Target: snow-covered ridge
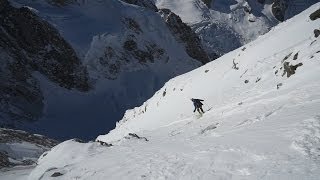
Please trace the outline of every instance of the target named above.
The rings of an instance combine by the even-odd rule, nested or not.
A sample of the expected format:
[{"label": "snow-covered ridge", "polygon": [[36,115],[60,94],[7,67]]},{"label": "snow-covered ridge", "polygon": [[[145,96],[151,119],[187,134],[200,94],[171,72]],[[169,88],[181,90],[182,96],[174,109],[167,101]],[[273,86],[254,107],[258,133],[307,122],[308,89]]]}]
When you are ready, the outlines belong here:
[{"label": "snow-covered ridge", "polygon": [[[319,3],[304,12],[271,30],[271,32],[261,37],[257,40],[242,47],[220,58],[214,62],[173,79],[166,83],[152,98],[147,101],[140,107],[127,111],[122,120],[117,124],[117,128],[105,136],[99,136],[98,139],[109,142],[120,139],[131,132],[136,132],[154,129],[173,123],[177,120],[186,118],[192,116],[192,105],[189,99],[193,97],[205,98],[207,102],[208,108],[219,109],[223,110],[227,106],[234,105],[264,94],[281,94],[291,89],[286,86],[286,82],[296,84],[303,83],[303,81],[295,80],[295,76],[299,77],[304,75],[296,75],[289,78],[282,76],[285,66],[285,57],[291,58],[295,55],[301,57],[297,60],[289,61],[289,65],[295,65],[301,62],[303,66],[298,68],[297,72],[304,73],[316,71],[317,66],[312,66],[316,61],[309,61],[310,57],[318,56],[317,49],[317,40],[313,38],[313,31],[319,27],[319,20],[313,21],[309,20],[309,15],[319,7]],[[180,107],[175,111],[171,107]],[[277,90],[277,85],[284,86]],[[312,47],[311,52],[307,45]],[[310,66],[312,69],[304,69]],[[314,41],[313,46],[309,44]],[[299,33],[299,36],[294,35]],[[207,82],[210,85],[206,86]]]}]

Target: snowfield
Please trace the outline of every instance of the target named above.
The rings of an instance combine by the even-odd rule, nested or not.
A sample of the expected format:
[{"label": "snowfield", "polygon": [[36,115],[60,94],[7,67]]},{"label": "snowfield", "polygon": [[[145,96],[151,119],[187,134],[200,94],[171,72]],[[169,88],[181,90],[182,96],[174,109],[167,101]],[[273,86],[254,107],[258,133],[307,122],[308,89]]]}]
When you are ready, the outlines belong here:
[{"label": "snowfield", "polygon": [[[108,143],[103,145],[97,142],[81,143],[71,140],[62,143],[40,157],[38,165],[28,177],[30,180],[41,179],[175,179],[188,180],[201,179],[264,179],[317,180],[320,176],[320,45],[320,39],[314,37],[314,29],[320,28],[320,18],[312,22],[308,16],[320,7],[319,2],[297,16],[273,28],[270,32],[254,41],[206,65],[171,80],[150,99],[141,106],[127,111],[122,120],[118,123],[116,128],[107,134],[99,136],[97,140]],[[204,99],[206,113],[202,116],[193,113],[192,97]]]}]

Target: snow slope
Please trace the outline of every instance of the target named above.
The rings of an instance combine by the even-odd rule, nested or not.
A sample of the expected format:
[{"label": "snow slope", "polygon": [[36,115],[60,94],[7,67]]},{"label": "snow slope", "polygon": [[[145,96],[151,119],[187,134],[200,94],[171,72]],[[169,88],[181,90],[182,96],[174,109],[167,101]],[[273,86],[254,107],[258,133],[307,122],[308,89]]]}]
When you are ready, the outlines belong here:
[{"label": "snow slope", "polygon": [[66,1],[72,3],[59,6],[53,5],[44,0],[27,1],[23,0],[9,0],[16,7],[26,6],[33,10],[36,14],[56,27],[64,38],[78,53],[89,72],[91,83],[91,91],[87,93],[64,89],[51,82],[41,74],[36,72],[32,75],[39,81],[45,104],[43,115],[35,124],[22,124],[19,128],[46,135],[63,140],[75,137],[86,139],[91,139],[102,133],[107,129],[113,129],[116,121],[120,119],[126,110],[139,105],[149,98],[169,79],[200,66],[200,62],[188,56],[182,43],[178,42],[168,28],[161,16],[152,10],[125,3],[118,0],[103,1],[97,0]]},{"label": "snow slope", "polygon": [[[293,95],[301,93],[305,94],[305,90],[313,86],[317,87],[318,83],[317,77],[319,68],[317,65],[318,48],[318,40],[313,37],[313,30],[319,28],[319,20],[313,21],[309,20],[309,14],[319,7],[319,2],[307,11],[277,26],[269,33],[261,37],[257,40],[227,54],[216,61],[173,79],[166,83],[152,98],[147,101],[140,107],[127,111],[124,117],[118,124],[116,129],[110,132],[107,136],[98,139],[109,141],[120,139],[129,132],[135,132],[143,130],[149,130],[173,123],[177,120],[186,118],[192,116],[192,105],[190,98],[204,98],[207,108],[213,108],[213,112],[218,114],[223,112],[230,113],[229,110],[236,107],[248,111],[244,106],[249,106],[249,102],[253,102],[257,104],[257,100],[282,97],[291,101]],[[293,65],[295,65],[301,62],[303,66],[297,68],[297,74],[290,77],[283,76],[284,62],[288,62]],[[294,55],[298,53],[298,60],[292,60]],[[172,111],[172,107],[180,107],[176,111]],[[277,85],[282,83],[282,86],[277,89]],[[290,102],[284,100],[285,105]],[[236,64],[237,69],[232,67]],[[242,106],[237,105],[242,102]],[[281,102],[277,103],[280,107]],[[289,91],[292,96],[288,95]],[[244,83],[247,79],[248,83]],[[286,56],[289,56],[286,61]]]},{"label": "snow slope", "polygon": [[[106,135],[99,136],[97,140],[112,143],[113,146],[103,145],[97,142],[79,143],[72,140],[66,141],[55,147],[47,154],[39,159],[38,166],[29,174],[29,179],[49,179],[54,175],[59,175],[57,179],[266,179],[315,180],[319,178],[320,172],[320,116],[319,112],[320,104],[320,83],[319,79],[320,67],[320,44],[319,39],[314,38],[313,29],[319,28],[320,20],[311,21],[308,16],[320,7],[320,2],[294,18],[276,27],[272,31],[253,42],[224,56],[213,62],[171,80],[150,99],[141,106],[128,111],[115,129]],[[192,113],[191,97],[204,98],[207,112],[201,117]],[[284,73],[284,69],[288,70],[288,64],[293,65],[304,64],[296,68],[295,74]]]}]

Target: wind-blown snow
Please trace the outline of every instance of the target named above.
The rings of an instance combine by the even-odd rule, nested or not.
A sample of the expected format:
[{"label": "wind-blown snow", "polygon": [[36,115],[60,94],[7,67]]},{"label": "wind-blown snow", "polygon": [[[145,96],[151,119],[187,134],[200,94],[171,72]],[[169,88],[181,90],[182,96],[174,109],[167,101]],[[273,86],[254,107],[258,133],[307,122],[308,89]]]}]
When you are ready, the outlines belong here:
[{"label": "wind-blown snow", "polygon": [[[269,33],[261,37],[257,40],[218,59],[202,67],[173,79],[166,83],[164,87],[140,107],[127,111],[126,115],[119,123],[116,129],[105,135],[98,136],[97,140],[114,144],[111,147],[92,142],[82,144],[71,140],[54,147],[49,153],[39,159],[38,165],[30,174],[29,179],[48,179],[54,174],[61,173],[58,179],[243,179],[294,179],[299,180],[303,179],[314,180],[319,179],[320,171],[320,147],[320,116],[319,112],[320,104],[320,82],[319,78],[320,66],[320,41],[313,36],[313,29],[319,28],[320,20],[311,21],[308,16],[320,7],[319,3],[299,15],[275,28]],[[192,106],[191,97],[204,99],[206,113],[201,117],[192,113]],[[289,77],[284,72],[284,65],[287,61],[291,65],[304,64],[296,69],[295,73]],[[136,133],[138,137],[134,135],[128,133]]]}]

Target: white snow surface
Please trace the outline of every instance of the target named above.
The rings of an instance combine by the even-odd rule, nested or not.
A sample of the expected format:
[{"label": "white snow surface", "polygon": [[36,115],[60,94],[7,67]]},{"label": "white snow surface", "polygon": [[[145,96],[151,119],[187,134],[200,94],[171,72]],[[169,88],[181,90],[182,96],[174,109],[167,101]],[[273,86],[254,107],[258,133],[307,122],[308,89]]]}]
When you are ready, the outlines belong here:
[{"label": "white snow surface", "polygon": [[[39,159],[38,165],[31,173],[28,178],[32,180],[37,179],[51,179],[51,175],[56,172],[64,174],[54,179],[204,179],[264,179],[317,180],[320,176],[320,78],[320,39],[314,38],[313,30],[320,27],[320,19],[311,22],[309,15],[320,7],[319,3],[314,5],[299,15],[279,25],[270,32],[254,41],[206,65],[171,80],[150,99],[140,107],[127,111],[123,119],[119,122],[114,130],[105,135],[98,136],[97,140],[112,143],[112,147],[103,146],[96,142],[80,143],[71,140],[66,141],[55,147],[47,154]],[[204,99],[204,107],[207,112],[201,117],[193,113],[191,97]],[[284,61],[292,65],[302,64],[291,77],[282,76]],[[146,137],[148,141],[128,136],[128,133],[135,133],[141,137]],[[234,62],[239,69],[232,68]]]}]

